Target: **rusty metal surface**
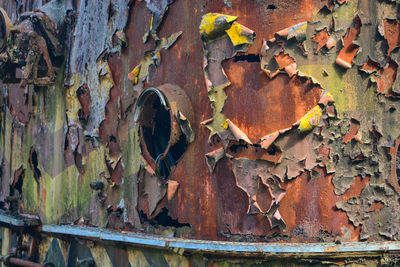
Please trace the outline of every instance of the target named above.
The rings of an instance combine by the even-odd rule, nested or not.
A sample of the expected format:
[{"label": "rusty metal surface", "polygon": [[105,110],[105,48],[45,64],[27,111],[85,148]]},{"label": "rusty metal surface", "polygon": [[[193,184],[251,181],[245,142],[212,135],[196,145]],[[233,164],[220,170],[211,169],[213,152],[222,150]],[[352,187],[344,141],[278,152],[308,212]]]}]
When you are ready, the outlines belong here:
[{"label": "rusty metal surface", "polygon": [[[266,242],[311,242],[399,240],[400,220],[396,212],[399,207],[398,158],[399,134],[398,127],[399,63],[399,30],[398,3],[394,1],[251,1],[149,1],[108,0],[99,2],[83,1],[48,1],[51,5],[43,7],[45,1],[0,1],[13,23],[24,27],[22,13],[39,8],[46,13],[64,46],[62,60],[50,54],[47,59],[56,64],[54,84],[43,85],[33,81],[25,87],[19,85],[26,68],[15,68],[15,81],[0,81],[1,91],[1,192],[0,199],[2,208],[15,213],[37,214],[43,223],[72,223],[113,229],[197,239]],[[158,88],[169,102],[171,132],[168,143],[175,146],[182,132],[193,131],[193,137],[166,175],[159,175],[156,158],[149,150],[139,126],[145,124],[151,128],[154,114],[144,114],[138,124],[135,116],[138,97],[148,88]],[[187,96],[180,98],[164,84],[171,84],[182,89]],[[46,74],[46,60],[45,56],[37,63]]]}]

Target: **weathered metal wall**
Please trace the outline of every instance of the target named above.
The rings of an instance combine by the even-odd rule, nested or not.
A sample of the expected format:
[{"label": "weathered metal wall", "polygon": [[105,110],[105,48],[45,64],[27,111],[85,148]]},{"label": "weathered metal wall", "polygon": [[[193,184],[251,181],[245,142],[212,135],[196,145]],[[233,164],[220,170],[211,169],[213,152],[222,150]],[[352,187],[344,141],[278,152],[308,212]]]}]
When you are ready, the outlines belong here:
[{"label": "weathered metal wall", "polygon": [[[75,223],[122,230],[215,240],[307,242],[326,241],[397,240],[400,229],[399,206],[399,185],[397,176],[399,77],[397,71],[400,58],[399,6],[396,1],[351,0],[343,1],[241,1],[176,1],[83,0],[79,1],[52,1],[41,9],[53,22],[64,49],[62,60],[57,64],[54,85],[42,86],[32,83],[23,88],[19,84],[23,68],[17,70],[16,80],[1,83],[1,201],[3,209],[22,214],[36,214],[43,223]],[[162,84],[173,84],[182,88],[189,98],[189,114],[174,106],[174,97],[168,99],[179,132],[192,131],[194,138],[166,180],[157,176],[157,163],[140,137],[140,125],[155,123],[150,114],[148,121],[135,122],[136,100],[145,89],[153,87],[162,90]],[[0,1],[13,22],[17,24],[22,13],[43,6],[44,1]],[[191,124],[186,128],[182,127],[187,117]]]}]

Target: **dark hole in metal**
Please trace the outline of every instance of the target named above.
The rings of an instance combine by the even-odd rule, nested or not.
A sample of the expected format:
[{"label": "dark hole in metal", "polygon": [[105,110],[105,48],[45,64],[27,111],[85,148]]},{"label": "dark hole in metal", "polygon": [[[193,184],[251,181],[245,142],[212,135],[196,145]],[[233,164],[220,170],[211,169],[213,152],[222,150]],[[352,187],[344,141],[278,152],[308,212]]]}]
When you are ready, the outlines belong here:
[{"label": "dark hole in metal", "polygon": [[161,103],[160,98],[155,98],[153,104],[149,103],[150,101],[146,102],[143,108],[143,114],[150,114],[153,116],[151,124],[147,126],[142,125],[144,140],[146,144],[148,150],[153,159],[156,159],[160,154],[164,152],[167,147],[171,132],[171,120],[169,112]]},{"label": "dark hole in metal", "polygon": [[278,153],[278,149],[273,145],[271,145],[268,149],[268,151],[267,151],[269,155],[276,155]]},{"label": "dark hole in metal", "polygon": [[187,141],[186,140],[186,135],[182,133],[178,141],[175,145],[171,147],[170,152],[172,154],[173,158],[177,160],[178,159],[182,156],[186,149],[188,145]]},{"label": "dark hole in metal", "polygon": [[140,211],[140,216],[144,221],[148,221],[151,225],[156,226],[158,225],[168,227],[175,227],[175,228],[188,226],[186,227],[191,227],[190,224],[186,223],[182,224],[183,223],[179,223],[177,219],[175,220],[171,218],[168,214],[168,209],[164,207],[157,216],[150,220],[148,219],[146,214],[142,211]]},{"label": "dark hole in metal", "polygon": [[75,164],[79,172],[79,173],[83,174],[84,172],[84,166],[82,162],[82,156],[78,151],[77,149],[73,152]]},{"label": "dark hole in metal", "polygon": [[38,182],[40,177],[41,177],[41,172],[38,168],[38,158],[37,153],[33,147],[32,146],[30,153],[30,159],[29,163],[34,175],[35,180]]},{"label": "dark hole in metal", "polygon": [[242,61],[253,62],[261,62],[260,55],[258,54],[247,54],[245,55],[238,55],[234,57],[234,62]]},{"label": "dark hole in metal", "polygon": [[167,179],[171,171],[171,167],[176,165],[177,160],[183,155],[188,145],[186,139],[186,135],[182,133],[179,137],[178,141],[173,145],[170,148],[164,159],[164,153],[167,149],[170,141],[171,133],[171,117],[169,109],[163,105],[160,98],[156,94],[152,94],[144,101],[140,122],[144,141],[147,149],[151,157],[155,160],[156,168],[156,172],[165,179]]},{"label": "dark hole in metal", "polygon": [[229,147],[230,151],[234,153],[238,153],[239,150],[243,148],[247,149],[248,147],[248,145],[244,143],[238,143],[240,144],[235,144]]},{"label": "dark hole in metal", "polygon": [[271,4],[269,5],[268,5],[267,9],[277,9],[277,7],[275,5]]},{"label": "dark hole in metal", "polygon": [[1,14],[0,15],[0,51],[1,53],[4,47],[5,47],[6,39],[6,30],[5,26],[6,27],[5,23]]},{"label": "dark hole in metal", "polygon": [[156,221],[158,225],[167,226],[178,227],[182,227],[186,226],[190,227],[190,224],[186,223],[187,224],[183,224],[179,223],[177,219],[175,220],[172,219],[168,214],[168,209],[164,207],[160,213],[154,218],[154,221]]},{"label": "dark hole in metal", "polygon": [[25,173],[25,169],[22,169],[22,166],[20,169],[15,172],[17,172],[16,175],[17,177],[14,178],[14,182],[11,186],[10,184],[10,196],[15,196],[15,191],[17,191],[19,192],[19,196],[23,195],[22,194],[23,181]]},{"label": "dark hole in metal", "polygon": [[400,149],[397,150],[396,161],[396,172],[399,185],[400,185]]},{"label": "dark hole in metal", "polygon": [[66,151],[67,150],[69,145],[68,134],[66,134],[64,144],[64,151]]},{"label": "dark hole in metal", "polygon": [[0,52],[2,52],[3,48],[4,50],[6,45],[7,39],[7,29],[6,18],[5,18],[3,13],[0,10]]}]

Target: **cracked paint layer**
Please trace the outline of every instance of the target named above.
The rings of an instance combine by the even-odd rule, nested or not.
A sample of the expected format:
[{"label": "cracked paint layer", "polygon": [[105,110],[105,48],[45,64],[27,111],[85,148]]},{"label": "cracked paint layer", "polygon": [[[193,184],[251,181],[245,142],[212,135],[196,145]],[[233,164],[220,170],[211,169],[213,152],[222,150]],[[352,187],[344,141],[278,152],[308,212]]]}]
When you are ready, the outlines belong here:
[{"label": "cracked paint layer", "polygon": [[[93,4],[89,1],[51,1],[41,8],[39,2],[26,0],[18,10],[12,1],[0,1],[14,26],[31,17],[22,13],[38,7],[54,23],[55,35],[66,45],[61,58],[50,57],[55,66],[53,83],[43,86],[30,82],[24,87],[19,84],[25,73],[22,65],[15,67],[13,78],[1,69],[0,122],[0,205],[11,212],[36,214],[43,223],[61,223],[92,226],[159,235],[210,240],[281,242],[332,242],[398,240],[400,220],[397,215],[400,189],[399,180],[399,72],[400,56],[398,3],[394,1],[340,0],[324,1],[145,1],[111,0]],[[178,85],[187,96],[193,112],[185,112],[168,96],[173,127],[171,145],[178,143],[182,134],[188,144],[165,179],[144,144],[134,110],[143,91],[166,84]],[[97,247],[91,249],[99,262],[107,252]],[[39,76],[48,74],[44,58],[38,67]],[[151,126],[153,112],[143,116],[143,124]],[[0,26],[0,49],[6,31]]]}]

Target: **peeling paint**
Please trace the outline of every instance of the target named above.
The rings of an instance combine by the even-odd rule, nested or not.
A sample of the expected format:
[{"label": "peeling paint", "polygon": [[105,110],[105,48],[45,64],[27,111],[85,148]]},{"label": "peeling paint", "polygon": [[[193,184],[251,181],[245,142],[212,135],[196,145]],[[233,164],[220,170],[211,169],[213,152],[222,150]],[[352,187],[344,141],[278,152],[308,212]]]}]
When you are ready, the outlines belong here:
[{"label": "peeling paint", "polygon": [[[111,0],[93,3],[89,1],[0,1],[0,48],[1,52],[0,80],[0,206],[11,213],[33,215],[45,224],[71,224],[114,229],[118,231],[208,240],[263,242],[306,242],[395,241],[399,239],[398,196],[400,192],[399,136],[400,52],[399,3],[392,1],[343,0],[313,1],[151,1]],[[105,261],[116,266],[159,263],[196,262],[201,260],[190,258],[187,250],[177,250],[161,257],[152,249],[119,249],[88,242],[85,258],[67,257],[70,241],[43,241],[40,257],[45,260],[45,251],[58,247],[64,261]],[[8,46],[13,27],[21,27],[32,34],[20,56]],[[36,67],[40,78],[50,78],[46,84],[32,78]],[[324,253],[337,253],[341,243],[327,248]],[[213,265],[232,264],[221,257]],[[331,260],[336,264],[351,264],[347,259]],[[44,31],[32,29],[32,25],[43,26]],[[34,23],[35,18],[43,19],[38,25]]]},{"label": "peeling paint", "polygon": [[343,47],[340,51],[335,62],[340,66],[348,69],[352,67],[352,61],[356,54],[358,53],[359,49],[359,45],[355,44],[353,41],[357,38],[360,33],[361,27],[362,26],[361,21],[358,15],[356,15],[353,22],[354,26],[351,26],[348,31],[346,35],[342,38]]}]

